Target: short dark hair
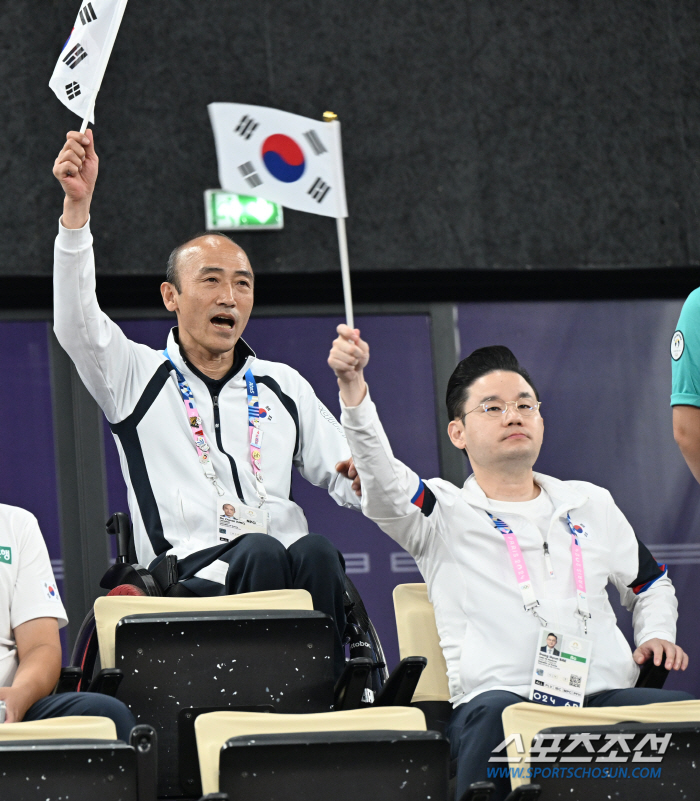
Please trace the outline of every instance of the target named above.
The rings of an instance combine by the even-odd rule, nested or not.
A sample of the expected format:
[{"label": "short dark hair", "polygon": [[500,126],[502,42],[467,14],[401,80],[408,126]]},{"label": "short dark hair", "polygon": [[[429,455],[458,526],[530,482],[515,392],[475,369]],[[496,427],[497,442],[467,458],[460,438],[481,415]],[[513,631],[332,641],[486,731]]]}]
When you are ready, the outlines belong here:
[{"label": "short dark hair", "polygon": [[166,276],[166,281],[172,284],[179,293],[181,289],[179,281],[178,266],[179,258],[182,251],[195,240],[203,237],[212,236],[223,238],[227,240],[238,247],[237,243],[224,233],[216,231],[203,231],[183,242],[173,249],[167,261]]},{"label": "short dark hair", "polygon": [[558,641],[558,636],[555,634],[551,632],[549,632],[547,636],[548,639],[550,636],[553,637]]},{"label": "short dark hair", "polygon": [[506,371],[518,373],[532,388],[539,402],[539,395],[528,373],[519,363],[515,356],[506,346],[496,345],[477,349],[459,363],[453,372],[448,382],[446,396],[447,411],[449,420],[458,419],[463,413],[463,407],[468,395],[469,389],[474,382],[483,376],[495,371]]}]

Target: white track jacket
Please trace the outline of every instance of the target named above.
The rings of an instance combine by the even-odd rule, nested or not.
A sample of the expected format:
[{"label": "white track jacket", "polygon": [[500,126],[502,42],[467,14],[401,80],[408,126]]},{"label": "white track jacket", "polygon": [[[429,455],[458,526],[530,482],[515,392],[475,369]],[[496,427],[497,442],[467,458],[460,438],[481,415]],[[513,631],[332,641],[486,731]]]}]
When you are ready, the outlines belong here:
[{"label": "white track jacket", "polygon": [[[528,696],[540,622],[525,609],[503,537],[486,514],[491,504],[472,475],[461,488],[437,477],[423,482],[418,475],[394,457],[369,393],[357,408],[342,405],[342,421],[362,484],[362,512],[414,557],[427,584],[446,661],[452,703],[456,706],[487,690],[501,689]],[[557,548],[562,569],[556,569],[554,579],[545,573],[541,535],[527,531],[532,525],[524,516],[520,527],[510,523],[519,540],[540,606],[538,611],[552,630],[573,633],[593,640],[592,659],[586,693],[635,686],[639,671],[607,597],[607,584],[614,583],[626,608],[632,611],[636,645],[656,636],[674,643],[678,608],[674,589],[663,565],[659,566],[635,534],[608,491],[587,482],[563,481],[536,473],[536,482],[547,491],[555,507],[548,540],[554,557]],[[577,604],[570,553],[570,533],[566,514],[587,533],[579,538],[583,554],[590,617],[587,636],[576,614]]]},{"label": "white track jacket", "polygon": [[[220,544],[216,539],[215,513],[218,496],[201,468],[173,368],[161,352],[131,341],[100,309],[95,295],[95,267],[89,222],[80,230],[67,230],[60,224],[55,247],[54,302],[56,336],[75,364],[81,378],[105,414],[115,438],[127,487],[138,561],[147,566],[161,554],[172,553],[181,559],[198,551],[203,555],[197,576],[223,583],[228,565],[215,557]],[[292,466],[296,466],[304,477],[315,485],[326,487],[338,504],[359,509],[359,501],[351,490],[351,482],[334,471],[336,462],[349,458],[349,447],[339,423],[317,398],[309,383],[295,370],[284,364],[260,360],[241,339],[236,348],[245,355],[245,364],[223,387],[215,403],[206,385],[187,367],[171,330],[167,344],[168,353],[193,390],[217,476],[227,495],[254,507],[259,505],[250,457],[245,372],[250,367],[258,385],[260,406],[268,411],[261,425],[264,433],[262,461],[270,522],[268,532],[287,546],[309,532],[305,515],[290,496]]]}]

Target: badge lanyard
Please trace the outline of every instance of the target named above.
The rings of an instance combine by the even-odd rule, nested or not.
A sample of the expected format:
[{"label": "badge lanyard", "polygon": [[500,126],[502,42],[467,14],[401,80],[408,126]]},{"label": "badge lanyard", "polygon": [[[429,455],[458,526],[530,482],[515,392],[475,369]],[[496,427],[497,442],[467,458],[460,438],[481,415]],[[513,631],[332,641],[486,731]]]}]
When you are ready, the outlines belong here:
[{"label": "badge lanyard", "polygon": [[260,414],[257,384],[250,368],[245,374],[247,395],[249,439],[251,463],[256,480],[256,488],[261,506],[267,499],[267,494],[264,486],[261,468],[262,444],[263,432],[260,428]]},{"label": "badge lanyard", "polygon": [[578,539],[578,533],[583,530],[579,526],[575,526],[572,522],[569,514],[567,512],[567,522],[569,526],[572,537],[571,544],[572,561],[577,595],[577,612],[581,618],[584,624],[584,629],[587,634],[587,620],[591,617],[588,606],[586,590],[582,551]]},{"label": "badge lanyard", "polygon": [[224,496],[224,490],[219,483],[209,454],[210,448],[203,430],[202,419],[198,412],[192,391],[183,375],[171,359],[166,348],[164,354],[175,371],[179,390],[183,400],[191,431],[199,460],[206,478],[211,481],[219,496]]},{"label": "badge lanyard", "polygon": [[[487,512],[494,525],[504,537],[508,552],[521,593],[525,610],[537,617],[543,626],[547,626],[547,622],[536,611],[539,604],[533,588],[522,552],[515,534],[506,523]],[[575,583],[577,592],[577,613],[583,622],[585,634],[587,632],[587,621],[591,616],[588,609],[582,553],[575,528],[567,513],[567,519],[572,535],[571,549]]]}]

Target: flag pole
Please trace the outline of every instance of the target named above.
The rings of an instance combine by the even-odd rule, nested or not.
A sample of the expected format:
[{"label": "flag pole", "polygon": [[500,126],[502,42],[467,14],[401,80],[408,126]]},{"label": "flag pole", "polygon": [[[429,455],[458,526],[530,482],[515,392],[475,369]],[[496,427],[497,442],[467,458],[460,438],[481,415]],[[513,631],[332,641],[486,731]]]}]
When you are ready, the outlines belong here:
[{"label": "flag pole", "polygon": [[[354,317],[348,251],[345,221],[345,217],[338,217],[336,220],[343,290],[346,324],[352,329],[354,329]],[[337,119],[337,115],[332,112],[328,111],[323,113],[323,121],[338,124]],[[341,153],[337,155],[340,157]]]}]

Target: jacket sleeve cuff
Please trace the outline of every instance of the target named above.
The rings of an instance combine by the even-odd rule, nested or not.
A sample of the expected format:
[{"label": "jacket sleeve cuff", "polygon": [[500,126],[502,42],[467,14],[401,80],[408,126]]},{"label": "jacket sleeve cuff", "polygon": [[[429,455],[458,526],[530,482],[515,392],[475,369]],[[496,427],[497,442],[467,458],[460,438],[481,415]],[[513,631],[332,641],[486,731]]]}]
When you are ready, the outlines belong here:
[{"label": "jacket sleeve cuff", "polygon": [[90,216],[82,228],[76,229],[68,229],[62,224],[62,216],[59,220],[59,229],[57,241],[57,245],[63,250],[70,251],[75,251],[83,249],[92,245],[92,236],[90,226]]},{"label": "jacket sleeve cuff", "polygon": [[345,427],[352,429],[363,429],[373,420],[376,414],[375,407],[371,399],[370,394],[369,386],[367,385],[365,396],[358,406],[353,407],[349,407],[345,405],[341,398],[339,398],[341,411],[341,424]]},{"label": "jacket sleeve cuff", "polygon": [[642,636],[638,637],[635,634],[635,643],[637,647],[641,646],[644,643],[652,639],[658,639],[665,640],[674,644],[676,644],[676,638],[675,631],[671,633],[658,630],[659,631],[642,632]]}]

